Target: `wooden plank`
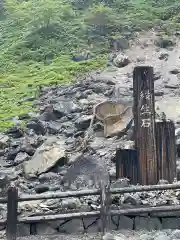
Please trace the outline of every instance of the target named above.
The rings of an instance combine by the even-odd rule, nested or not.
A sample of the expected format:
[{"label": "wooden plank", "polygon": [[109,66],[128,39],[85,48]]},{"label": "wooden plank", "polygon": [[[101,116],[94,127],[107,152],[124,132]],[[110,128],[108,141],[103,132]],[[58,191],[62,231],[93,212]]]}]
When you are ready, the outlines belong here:
[{"label": "wooden plank", "polygon": [[129,179],[131,184],[137,184],[139,181],[139,164],[137,155],[137,151],[132,149],[118,149],[116,152],[116,178],[127,178]]},{"label": "wooden plank", "polygon": [[135,145],[138,153],[139,163],[139,172],[140,176],[139,183],[143,185],[157,184],[157,161],[156,152],[155,129],[155,122],[154,91],[153,68],[148,66],[139,66],[134,68],[133,75],[133,91],[134,103],[133,108],[135,131]]},{"label": "wooden plank", "polygon": [[175,136],[175,127],[173,122],[171,121],[159,121],[161,122],[156,122],[156,128],[155,126],[156,132],[156,142],[157,150],[158,176],[158,180],[162,179],[167,180],[171,184],[176,176],[176,155]]}]

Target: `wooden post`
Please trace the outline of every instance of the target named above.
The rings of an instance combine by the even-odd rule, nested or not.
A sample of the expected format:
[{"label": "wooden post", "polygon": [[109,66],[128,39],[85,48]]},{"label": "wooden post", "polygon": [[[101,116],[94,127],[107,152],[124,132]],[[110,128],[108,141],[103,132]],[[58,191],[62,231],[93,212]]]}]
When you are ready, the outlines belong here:
[{"label": "wooden post", "polygon": [[132,149],[118,149],[116,152],[116,178],[127,178],[129,179],[131,184],[137,184],[139,181],[139,166],[137,154],[137,151]]},{"label": "wooden post", "polygon": [[173,122],[171,121],[159,121],[161,122],[156,122],[156,142],[157,150],[158,176],[158,180],[162,179],[166,180],[170,183],[174,182],[173,181],[176,176],[176,155],[175,136],[175,127]]},{"label": "wooden post", "polygon": [[109,229],[110,219],[110,183],[107,185],[104,184],[102,180],[100,183],[100,192],[101,208],[100,212],[101,220],[102,232],[103,236]]},{"label": "wooden post", "polygon": [[16,187],[12,185],[8,188],[8,194],[7,211],[7,221],[6,232],[7,240],[16,240],[17,228],[17,217],[18,199],[18,191]]},{"label": "wooden post", "polygon": [[143,185],[156,184],[157,182],[157,161],[156,152],[155,129],[155,118],[154,95],[154,89],[153,72],[153,68],[148,66],[140,66],[134,68],[133,77],[133,90],[134,104],[133,108],[135,131],[135,144],[138,154],[139,161],[140,181],[139,183]]}]

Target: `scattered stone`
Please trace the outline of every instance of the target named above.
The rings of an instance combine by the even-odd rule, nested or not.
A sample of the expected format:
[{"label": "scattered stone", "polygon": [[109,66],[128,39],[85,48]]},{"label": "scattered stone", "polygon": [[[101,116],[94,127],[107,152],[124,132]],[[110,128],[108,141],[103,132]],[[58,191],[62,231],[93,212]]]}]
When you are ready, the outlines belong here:
[{"label": "scattered stone", "polygon": [[44,184],[41,184],[35,187],[35,189],[36,193],[40,193],[38,194],[49,191],[49,186]]},{"label": "scattered stone", "polygon": [[160,60],[164,60],[167,61],[169,56],[169,54],[165,52],[160,52],[159,57]]},{"label": "scattered stone", "polygon": [[46,122],[51,121],[55,121],[57,119],[54,113],[53,105],[51,104],[47,105],[46,105],[43,110],[43,111],[39,117],[40,120],[43,121],[48,121]]},{"label": "scattered stone", "polygon": [[180,69],[175,68],[175,69],[170,70],[170,73],[176,75],[180,73]]},{"label": "scattered stone", "polygon": [[91,120],[93,117],[93,115],[88,115],[86,116],[82,116],[75,121],[75,127],[76,127],[78,131],[85,130],[89,128]]},{"label": "scattered stone", "polygon": [[167,88],[171,89],[175,89],[179,88],[179,85],[177,84],[165,84],[164,87]]},{"label": "scattered stone", "polygon": [[53,104],[54,112],[57,118],[60,118],[74,112],[79,112],[81,110],[74,102],[69,100],[69,99],[62,98],[58,100],[56,104]]},{"label": "scattered stone", "polygon": [[24,132],[23,131],[19,126],[14,126],[10,128],[6,133],[7,134],[14,138],[18,138],[23,137]]},{"label": "scattered stone", "polygon": [[81,207],[81,203],[79,199],[75,198],[65,198],[67,199],[63,199],[61,203],[62,204],[62,208],[65,209],[77,209]]},{"label": "scattered stone", "polygon": [[115,58],[114,58],[113,62],[115,66],[120,68],[123,67],[127,66],[130,62],[129,57],[125,55],[121,54],[120,54]]},{"label": "scattered stone", "polygon": [[26,161],[30,159],[30,156],[25,152],[19,152],[16,156],[14,160],[14,164],[17,165]]},{"label": "scattered stone", "polygon": [[8,147],[9,141],[9,137],[6,135],[0,133],[0,149],[5,149],[3,148]]},{"label": "scattered stone", "polygon": [[56,164],[60,161],[60,165],[64,165],[66,157],[66,151],[64,138],[55,136],[53,137],[49,137],[44,143],[44,144],[39,147],[36,151],[32,159],[25,163],[24,164],[24,170],[26,175],[32,174],[39,175],[49,170]]},{"label": "scattered stone", "polygon": [[46,127],[45,126],[42,122],[43,121],[40,121],[37,119],[33,120],[32,120],[27,123],[27,128],[31,129],[38,135],[45,135],[46,131]]}]

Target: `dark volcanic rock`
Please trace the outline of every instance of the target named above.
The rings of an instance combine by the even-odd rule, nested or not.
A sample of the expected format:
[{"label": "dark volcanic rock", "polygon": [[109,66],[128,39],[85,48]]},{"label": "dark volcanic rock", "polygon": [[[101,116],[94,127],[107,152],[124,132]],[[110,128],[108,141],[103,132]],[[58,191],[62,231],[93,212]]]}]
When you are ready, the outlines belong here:
[{"label": "dark volcanic rock", "polygon": [[85,130],[89,127],[91,120],[93,117],[92,115],[84,115],[80,117],[75,121],[75,127],[76,127],[78,131]]},{"label": "dark volcanic rock", "polygon": [[37,193],[41,193],[49,191],[49,186],[44,184],[41,184],[35,187],[36,194]]},{"label": "dark volcanic rock", "polygon": [[14,138],[19,138],[23,136],[23,134],[24,134],[22,129],[18,126],[13,126],[15,127],[10,128],[6,133],[10,135]]},{"label": "dark volcanic rock", "polygon": [[99,187],[99,184],[101,180],[105,182],[103,183],[108,183],[109,179],[109,177],[107,169],[105,163],[101,162],[96,156],[91,155],[89,156],[81,156],[71,165],[63,179],[65,186],[69,186],[73,185],[76,189],[81,188],[86,188]]},{"label": "dark volcanic rock", "polygon": [[39,135],[43,135],[45,134],[47,130],[45,126],[42,121],[40,121],[37,119],[30,121],[27,123],[27,128],[34,130],[35,133]]},{"label": "dark volcanic rock", "polygon": [[54,112],[57,118],[60,118],[69,114],[70,113],[77,112],[81,111],[81,107],[80,109],[77,104],[76,104],[72,101],[68,99],[64,98],[59,98],[61,99],[57,100],[57,103],[53,104]]},{"label": "dark volcanic rock", "polygon": [[16,156],[14,160],[14,164],[17,165],[21,163],[30,159],[30,156],[25,152],[19,152]]}]

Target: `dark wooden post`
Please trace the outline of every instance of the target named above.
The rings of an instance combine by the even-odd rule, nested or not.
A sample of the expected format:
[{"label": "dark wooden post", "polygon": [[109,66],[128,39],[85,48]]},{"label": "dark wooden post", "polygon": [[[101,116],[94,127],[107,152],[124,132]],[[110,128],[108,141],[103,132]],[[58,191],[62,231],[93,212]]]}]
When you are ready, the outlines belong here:
[{"label": "dark wooden post", "polygon": [[139,163],[140,184],[145,185],[153,184],[157,184],[157,161],[156,152],[155,129],[155,118],[154,95],[154,89],[153,72],[153,68],[148,66],[139,66],[135,68],[133,74],[133,91],[134,103],[133,108],[135,131],[135,145],[138,153]]},{"label": "dark wooden post", "polygon": [[17,217],[18,199],[18,191],[16,187],[12,185],[8,188],[8,194],[7,211],[7,221],[6,232],[7,240],[16,240],[17,228]]},{"label": "dark wooden post", "polygon": [[175,136],[175,127],[173,122],[171,121],[159,121],[161,122],[156,122],[156,142],[157,150],[158,176],[158,180],[162,179],[167,180],[171,184],[176,176],[176,155]]},{"label": "dark wooden post", "polygon": [[100,212],[101,220],[102,232],[103,236],[109,229],[110,219],[110,211],[109,213],[110,209],[110,184],[106,185],[105,185],[102,180],[100,183],[100,192],[101,208]]},{"label": "dark wooden post", "polygon": [[129,179],[131,184],[137,184],[139,181],[139,164],[137,155],[137,151],[132,149],[118,149],[116,152],[116,178],[127,178]]}]

